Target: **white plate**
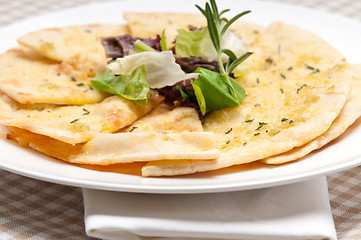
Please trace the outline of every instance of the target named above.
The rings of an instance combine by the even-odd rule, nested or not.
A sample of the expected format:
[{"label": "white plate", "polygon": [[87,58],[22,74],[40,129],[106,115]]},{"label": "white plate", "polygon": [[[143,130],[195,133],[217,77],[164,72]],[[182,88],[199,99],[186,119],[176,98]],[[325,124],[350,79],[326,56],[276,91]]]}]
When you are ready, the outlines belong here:
[{"label": "white plate", "polygon": [[[187,176],[164,178],[144,178],[132,175],[94,171],[73,166],[39,154],[31,150],[22,148],[5,139],[0,139],[0,167],[6,170],[37,179],[74,186],[119,191],[157,193],[197,193],[252,189],[279,185],[303,180],[344,170],[361,164],[361,149],[358,145],[361,141],[361,125],[357,122],[339,139],[321,150],[317,151],[300,161],[276,167],[255,164],[248,168],[237,166],[224,170]],[[361,41],[361,35],[355,33],[361,31],[361,24],[357,22],[342,17],[298,7],[267,2],[254,1],[218,0],[220,9],[231,8],[233,15],[244,10],[253,10],[244,19],[266,25],[272,21],[279,20],[298,25],[316,33],[322,37],[344,54],[350,63],[361,63],[361,49],[359,45]],[[39,16],[5,27],[0,30],[1,41],[0,46],[0,52],[17,45],[16,38],[30,31],[46,27],[61,26],[90,23],[126,23],[122,17],[122,11],[158,11],[197,12],[194,3],[204,6],[204,1],[185,0],[179,1],[154,0],[152,1],[121,1],[98,4],[93,4],[68,10]]]}]

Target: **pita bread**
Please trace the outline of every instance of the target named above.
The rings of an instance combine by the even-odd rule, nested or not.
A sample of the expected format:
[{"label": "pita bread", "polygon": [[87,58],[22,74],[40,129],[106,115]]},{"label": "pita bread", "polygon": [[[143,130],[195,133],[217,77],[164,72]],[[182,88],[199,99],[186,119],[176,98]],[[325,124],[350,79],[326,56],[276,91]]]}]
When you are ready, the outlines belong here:
[{"label": "pita bread", "polygon": [[16,104],[4,95],[0,99],[0,123],[9,126],[16,127],[28,130],[32,132],[48,136],[66,143],[73,144],[85,142],[90,140],[98,133],[105,133],[114,132],[132,123],[150,111],[161,102],[163,98],[157,95],[152,96],[145,107],[141,107],[137,105],[132,101],[120,97],[114,96],[109,97],[100,103],[77,106],[60,106],[46,107],[40,110],[35,110],[30,108],[16,109]]},{"label": "pita bread", "polygon": [[76,70],[70,65],[53,61],[36,53],[30,49],[26,48],[15,48],[8,51],[0,56],[0,90],[18,102],[24,104],[46,103],[57,104],[70,104],[79,105],[89,103],[94,103],[102,101],[107,95],[90,86],[90,78],[81,72]]}]

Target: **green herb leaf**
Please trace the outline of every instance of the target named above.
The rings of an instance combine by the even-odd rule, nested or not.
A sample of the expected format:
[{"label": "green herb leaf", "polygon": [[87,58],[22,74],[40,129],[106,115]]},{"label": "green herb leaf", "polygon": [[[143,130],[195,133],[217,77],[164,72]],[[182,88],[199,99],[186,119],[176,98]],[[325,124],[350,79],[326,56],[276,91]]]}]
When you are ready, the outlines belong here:
[{"label": "green herb leaf", "polygon": [[78,121],[79,121],[79,119],[75,119],[71,121],[70,124],[72,124]]},{"label": "green herb leaf", "polygon": [[84,112],[83,115],[87,115],[90,114],[90,111],[84,108],[83,109]]},{"label": "green herb leaf", "polygon": [[131,132],[132,132],[136,129],[138,128],[135,126],[134,126],[128,131]]},{"label": "green herb leaf", "polygon": [[196,97],[199,107],[201,111],[202,115],[206,115],[205,114],[207,111],[206,101],[204,97],[203,93],[201,89],[202,88],[198,86],[196,82],[195,84],[194,81],[192,84]]},{"label": "green herb leaf", "polygon": [[267,125],[267,123],[263,122],[259,122],[259,125],[257,129],[256,127],[256,130],[260,130],[264,125]]},{"label": "green herb leaf", "polygon": [[108,69],[105,73],[98,73],[95,77],[91,82],[94,87],[102,91],[108,92],[115,95],[118,95],[130,100],[134,100],[138,105],[143,106],[146,104],[148,99],[150,95],[150,89],[147,82],[146,77],[144,66],[142,65],[134,70],[130,75],[121,75],[117,76],[113,74],[111,70]]},{"label": "green herb leaf", "polygon": [[230,128],[229,130],[225,132],[225,134],[229,134],[233,129],[234,128]]},{"label": "green herb leaf", "polygon": [[252,53],[253,52],[248,52],[244,54],[239,58],[235,60],[231,63],[229,67],[228,72],[232,72],[236,67],[249,57]]},{"label": "green herb leaf", "polygon": [[189,98],[188,94],[184,91],[183,91],[182,87],[178,85],[177,87],[176,85],[176,89],[181,93],[182,101],[183,102],[188,100]]},{"label": "green herb leaf", "polygon": [[222,28],[221,35],[223,35],[232,23],[233,23],[241,17],[251,12],[252,11],[245,11],[235,16],[230,20],[226,23],[226,25]]},{"label": "green herb leaf", "polygon": [[227,49],[222,49],[222,53],[223,53],[227,54],[231,61],[235,61],[237,58],[237,57],[231,50]]},{"label": "green herb leaf", "polygon": [[217,6],[215,0],[210,0],[211,5],[213,13],[214,13],[216,19],[219,19],[220,18],[220,14],[219,14]]},{"label": "green herb leaf", "polygon": [[169,50],[167,46],[165,32],[165,28],[162,32],[160,43],[162,51],[167,51]]},{"label": "green herb leaf", "polygon": [[158,52],[157,50],[151,47],[139,39],[134,42],[134,46],[136,47],[138,53],[143,52]]},{"label": "green herb leaf", "polygon": [[225,13],[230,11],[230,9],[224,9],[226,10],[222,10],[222,12],[218,15],[221,16]]},{"label": "green herb leaf", "polygon": [[203,115],[208,112],[222,109],[230,107],[234,107],[238,106],[240,102],[244,99],[245,95],[244,89],[231,77],[231,83],[233,87],[236,91],[238,101],[234,98],[233,98],[226,83],[224,81],[221,74],[202,68],[197,68],[195,72],[201,74],[201,76],[192,82],[193,89],[194,89],[197,100]]},{"label": "green herb leaf", "polygon": [[[222,23],[226,20],[220,16],[228,10],[222,11],[220,15],[215,0],[210,0],[211,8],[208,2],[205,5],[205,9],[201,9],[200,7],[196,5],[198,9],[200,9],[202,13],[207,19],[207,25],[210,37],[212,41],[214,48],[217,52],[219,69],[223,80],[226,84],[232,97],[238,102],[238,95],[231,82],[229,75],[234,68],[235,68],[247,58],[252,53],[243,54],[239,59],[235,59],[236,54],[232,54],[229,50],[223,50],[221,41],[223,35],[225,35],[227,30],[231,24],[242,16],[250,12],[251,11],[246,11],[235,16],[222,27]],[[227,63],[226,68],[224,67],[222,59],[222,53],[226,53],[231,59],[231,61],[225,61],[229,63]]]},{"label": "green herb leaf", "polygon": [[[218,13],[217,11],[213,12],[212,12],[211,8],[208,3],[206,3],[205,10],[206,15],[205,16],[207,20],[207,24],[210,36],[210,37],[217,52],[221,49],[219,26],[220,22]],[[215,2],[211,0],[211,3]]]},{"label": "green herb leaf", "polygon": [[208,32],[208,28],[202,28],[204,29],[193,31],[186,31],[185,29],[181,29],[177,30],[178,34],[177,40],[175,46],[176,55],[182,57],[189,57],[193,56],[197,57],[201,57],[208,60],[215,59],[217,58],[217,53],[209,50],[213,50],[213,45]]}]

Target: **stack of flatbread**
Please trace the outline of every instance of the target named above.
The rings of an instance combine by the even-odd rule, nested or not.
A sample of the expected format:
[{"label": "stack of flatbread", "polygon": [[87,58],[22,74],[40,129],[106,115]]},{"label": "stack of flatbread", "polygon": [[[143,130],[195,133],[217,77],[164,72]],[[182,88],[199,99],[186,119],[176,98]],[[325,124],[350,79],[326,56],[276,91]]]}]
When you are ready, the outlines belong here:
[{"label": "stack of flatbread", "polygon": [[126,168],[127,164],[137,162],[143,176],[170,176],[215,170],[235,165],[259,161],[265,164],[280,164],[296,160],[323,146],[343,133],[361,115],[361,65],[350,65],[338,51],[316,35],[298,27],[280,22],[275,22],[266,27],[246,22],[237,22],[232,25],[232,30],[241,37],[253,54],[246,62],[249,70],[236,80],[245,88],[247,95],[238,107],[215,111],[203,116],[191,107],[166,106],[161,95],[154,91],[145,107],[138,106],[133,102],[120,97],[103,93],[92,87],[90,81],[97,72],[105,71],[107,60],[100,38],[125,34],[143,38],[154,37],[165,29],[168,45],[172,45],[179,28],[202,27],[207,23],[202,15],[165,13],[125,13],[128,26],[110,25],[99,25],[77,26],[41,30],[24,35],[18,39],[19,46],[0,55],[0,123],[9,127],[11,131],[7,136],[23,146],[32,148],[44,154],[70,163],[97,166],[115,165]]}]

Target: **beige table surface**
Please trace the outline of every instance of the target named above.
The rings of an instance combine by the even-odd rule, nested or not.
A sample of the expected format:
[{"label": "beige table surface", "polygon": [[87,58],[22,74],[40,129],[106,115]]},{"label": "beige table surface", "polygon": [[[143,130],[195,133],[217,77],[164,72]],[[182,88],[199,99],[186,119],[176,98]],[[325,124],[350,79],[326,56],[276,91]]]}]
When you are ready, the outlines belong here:
[{"label": "beige table surface", "polygon": [[[91,239],[84,233],[83,210],[83,204],[80,188],[66,186],[40,181],[17,175],[0,169],[0,239]],[[361,167],[357,167],[350,170],[328,176],[329,195],[335,224],[339,240],[361,239]],[[62,9],[98,1],[95,0],[12,0],[0,0],[0,27],[38,14]],[[361,0],[271,0],[274,1],[317,9],[341,15],[361,21]]]}]

